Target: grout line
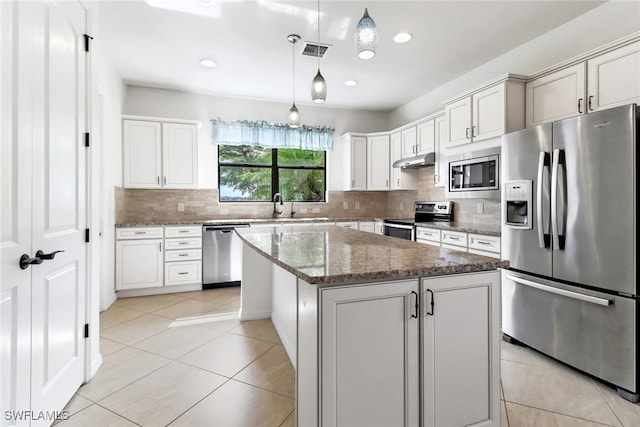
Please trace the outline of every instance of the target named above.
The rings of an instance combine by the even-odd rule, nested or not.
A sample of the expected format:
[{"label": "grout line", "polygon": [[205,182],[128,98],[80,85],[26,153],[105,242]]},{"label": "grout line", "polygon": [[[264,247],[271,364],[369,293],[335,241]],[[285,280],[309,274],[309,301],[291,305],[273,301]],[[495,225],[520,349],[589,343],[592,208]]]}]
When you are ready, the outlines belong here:
[{"label": "grout line", "polygon": [[[231,378],[226,377],[224,377],[228,379],[201,398],[201,399],[197,401],[191,406],[168,423],[167,422],[167,426],[171,425],[173,423],[192,409],[216,391],[218,390],[230,381],[231,381]],[[186,366],[190,366],[192,365],[188,365]],[[198,368],[201,369],[203,368]],[[211,371],[206,371],[209,372]]]},{"label": "grout line", "polygon": [[563,413],[543,408],[538,407],[517,402],[511,401],[507,401],[511,404],[530,408],[544,412],[546,412],[574,419],[585,421],[599,425],[613,427],[608,424],[605,424],[601,422],[573,415]]},{"label": "grout line", "polygon": [[125,419],[130,422],[136,425],[136,426],[140,426],[143,427],[141,425],[128,418],[121,414],[115,412],[103,406],[96,402],[95,404],[100,407],[120,417]]},{"label": "grout line", "polygon": [[613,407],[609,402],[609,400],[605,397],[603,392],[600,387],[597,381],[592,378],[591,379],[592,383],[593,382],[594,386],[604,401],[611,410],[614,415],[622,427],[624,424]]}]

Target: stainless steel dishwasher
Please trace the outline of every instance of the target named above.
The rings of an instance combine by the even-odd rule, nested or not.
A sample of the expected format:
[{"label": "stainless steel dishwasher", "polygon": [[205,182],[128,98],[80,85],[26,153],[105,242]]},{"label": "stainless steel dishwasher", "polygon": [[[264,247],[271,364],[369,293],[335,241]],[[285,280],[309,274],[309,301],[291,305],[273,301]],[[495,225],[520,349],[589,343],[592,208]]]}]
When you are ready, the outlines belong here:
[{"label": "stainless steel dishwasher", "polygon": [[209,288],[240,285],[242,276],[242,243],[240,238],[236,234],[234,230],[238,228],[250,227],[248,223],[239,223],[237,224],[213,225],[203,225],[202,242],[203,254],[203,260],[202,264],[203,272],[203,289]]}]

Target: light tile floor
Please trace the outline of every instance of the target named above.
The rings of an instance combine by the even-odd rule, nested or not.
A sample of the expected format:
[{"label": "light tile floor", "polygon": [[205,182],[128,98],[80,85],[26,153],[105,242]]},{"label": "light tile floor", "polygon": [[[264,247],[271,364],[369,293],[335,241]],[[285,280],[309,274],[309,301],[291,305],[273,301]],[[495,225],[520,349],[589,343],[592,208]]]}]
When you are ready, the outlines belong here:
[{"label": "light tile floor", "polygon": [[[192,324],[182,321],[174,323],[178,319],[209,315],[211,320],[225,317],[223,313],[238,312],[240,288],[223,288],[212,290],[120,299],[101,315],[101,347],[103,365],[93,380],[83,385],[65,409],[71,414],[70,419],[57,423],[59,427],[80,426],[169,426],[220,427],[243,426],[289,427],[295,425],[294,402],[294,370],[270,320],[240,322],[235,319]],[[501,426],[616,426],[631,427],[640,426],[640,406],[619,398],[612,389],[531,350],[503,342],[501,354],[502,372]]]}]

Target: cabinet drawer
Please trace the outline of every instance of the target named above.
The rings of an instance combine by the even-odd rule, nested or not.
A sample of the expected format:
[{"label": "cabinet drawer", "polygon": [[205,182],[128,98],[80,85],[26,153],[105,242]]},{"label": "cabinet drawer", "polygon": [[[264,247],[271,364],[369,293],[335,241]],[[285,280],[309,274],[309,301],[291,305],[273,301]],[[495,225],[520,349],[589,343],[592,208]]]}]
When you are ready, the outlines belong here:
[{"label": "cabinet drawer", "polygon": [[500,237],[494,236],[483,235],[475,234],[468,234],[468,247],[471,249],[475,249],[483,251],[493,252],[499,254],[501,250],[500,241]]},{"label": "cabinet drawer", "polygon": [[454,231],[442,230],[442,242],[450,245],[459,246],[466,248],[467,246],[467,233]]},{"label": "cabinet drawer", "polygon": [[441,239],[441,230],[428,228],[416,227],[416,239],[427,240],[440,243]]},{"label": "cabinet drawer", "polygon": [[173,285],[189,283],[202,283],[202,266],[201,261],[188,261],[186,262],[177,262],[165,264],[165,285]]},{"label": "cabinet drawer", "polygon": [[201,260],[202,256],[202,251],[199,249],[195,249],[193,250],[175,250],[165,251],[165,262],[184,261]]},{"label": "cabinet drawer", "polygon": [[444,241],[441,245],[442,248],[454,250],[463,252],[467,252],[468,251],[466,246],[461,246],[450,244],[444,243]]},{"label": "cabinet drawer", "polygon": [[336,222],[335,225],[341,227],[347,228],[351,228],[357,230],[358,228],[358,222]]},{"label": "cabinet drawer", "polygon": [[202,242],[202,238],[184,238],[180,239],[177,238],[173,239],[166,239],[165,242],[166,250],[183,249],[201,248]]},{"label": "cabinet drawer", "polygon": [[480,250],[470,248],[468,251],[469,253],[486,256],[489,257],[500,259],[501,257],[500,253],[491,252]]},{"label": "cabinet drawer", "polygon": [[417,239],[416,242],[419,243],[433,246],[440,247],[440,240],[436,241],[421,239]]},{"label": "cabinet drawer", "polygon": [[145,239],[162,238],[164,234],[163,231],[163,227],[138,227],[134,228],[116,228],[116,240],[135,239]]},{"label": "cabinet drawer", "polygon": [[202,234],[202,226],[165,226],[165,238],[182,237],[200,237]]}]

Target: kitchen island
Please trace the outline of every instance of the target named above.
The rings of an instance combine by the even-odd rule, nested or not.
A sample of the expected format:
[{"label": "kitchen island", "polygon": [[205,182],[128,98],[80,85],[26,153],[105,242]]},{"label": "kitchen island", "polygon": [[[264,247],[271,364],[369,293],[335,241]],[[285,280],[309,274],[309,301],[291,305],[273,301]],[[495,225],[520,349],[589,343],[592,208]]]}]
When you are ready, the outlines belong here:
[{"label": "kitchen island", "polygon": [[500,269],[508,266],[507,262],[482,256],[423,245],[413,242],[334,226],[292,227],[239,228],[238,233],[243,241],[243,274],[240,317],[244,320],[271,317],[296,372],[296,425],[383,426],[500,425],[499,401]]}]

